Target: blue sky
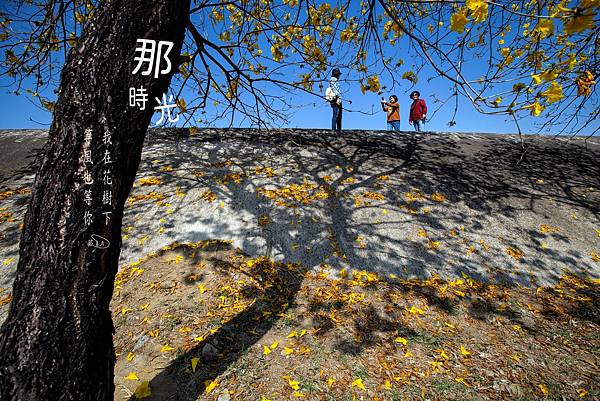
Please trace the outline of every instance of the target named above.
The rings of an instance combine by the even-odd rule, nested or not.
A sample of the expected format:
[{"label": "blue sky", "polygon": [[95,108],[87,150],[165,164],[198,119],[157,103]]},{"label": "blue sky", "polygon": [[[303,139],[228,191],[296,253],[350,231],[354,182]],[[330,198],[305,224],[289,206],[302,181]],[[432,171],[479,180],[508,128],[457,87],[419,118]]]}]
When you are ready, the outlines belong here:
[{"label": "blue sky", "polygon": [[[428,130],[444,131],[511,133],[517,132],[513,122],[504,116],[491,116],[479,114],[466,99],[460,99],[458,116],[454,127],[450,128],[447,124],[452,118],[454,107],[453,101],[443,107],[434,114],[434,110],[441,106],[433,101],[432,92],[439,95],[448,93],[449,87],[443,80],[439,79],[431,82],[423,82],[413,87],[408,83],[392,92],[399,97],[401,106],[401,126],[404,131],[412,128],[408,123],[408,112],[411,101],[407,96],[414,88],[418,89],[428,104],[430,120],[427,125]],[[12,80],[4,76],[0,78],[0,128],[47,128],[51,120],[51,113],[41,107],[24,92],[17,96],[9,92]],[[380,108],[380,96],[371,92],[362,95],[357,83],[344,82],[343,75],[341,85],[345,99],[352,100],[352,104],[344,103],[347,108],[343,115],[343,129],[386,129],[385,113]],[[297,108],[290,117],[289,128],[330,128],[331,110],[326,101],[299,92],[293,101]],[[521,121],[522,129],[526,132],[534,130],[527,121]],[[189,91],[184,90],[183,97],[191,98]],[[221,126],[226,126],[227,122],[223,120]],[[158,114],[152,120],[157,121]],[[46,91],[50,96],[52,91]],[[383,86],[386,82],[381,80]],[[196,124],[202,128],[201,123]]]},{"label": "blue sky", "polygon": [[[393,46],[387,45],[385,51],[395,60],[402,58],[404,64],[397,68],[396,80],[400,83],[394,88],[383,92],[386,98],[395,93],[400,99],[401,128],[406,131],[411,129],[408,123],[408,112],[411,101],[407,95],[414,89],[419,90],[422,98],[426,100],[429,109],[426,129],[438,131],[502,133],[514,133],[518,130],[511,117],[499,115],[485,115],[477,112],[471,103],[464,97],[459,97],[458,110],[454,126],[449,127],[448,122],[452,120],[455,108],[454,99],[444,104],[435,101],[438,99],[448,99],[453,88],[446,80],[438,77],[433,68],[427,66],[419,70],[419,82],[413,86],[409,81],[401,79],[402,73],[409,70],[418,70],[418,61],[410,59],[415,56],[413,49],[409,49],[408,41],[406,37]],[[345,99],[352,100],[352,104],[346,101],[343,119],[344,129],[386,129],[385,113],[380,108],[380,96],[373,92],[361,93],[356,74],[348,70],[342,70],[341,85]],[[0,128],[47,128],[51,120],[51,114],[36,103],[36,99],[28,98],[24,91],[19,96],[9,93],[11,79],[5,76],[0,76]],[[286,96],[295,106],[285,127],[318,128],[330,128],[331,110],[327,102],[315,96],[298,91],[292,95],[271,87],[271,93],[277,96]],[[475,79],[486,69],[481,60],[473,57],[464,61],[463,70],[465,75]],[[530,117],[526,111],[518,114],[520,127],[524,133],[537,133],[534,122],[539,122],[538,118]],[[285,70],[287,74],[295,76],[287,79],[292,80],[304,70],[300,68],[292,67]],[[196,96],[192,88],[185,88],[181,96],[188,101]],[[204,26],[204,31],[211,40],[216,40],[216,29],[208,29]],[[42,93],[54,101],[53,86]],[[389,85],[389,76],[382,74],[380,80],[382,86]],[[236,119],[233,126],[247,126],[247,121]],[[194,116],[193,124],[203,128],[203,122],[196,119],[202,116]],[[367,63],[377,62],[375,54],[368,54]],[[229,120],[217,122],[217,126],[229,126]],[[213,113],[219,108],[211,104],[207,113]],[[261,46],[267,53],[270,45],[264,41]],[[335,50],[341,55],[345,50],[341,47]],[[331,58],[328,63],[335,65],[336,59]],[[159,119],[157,114],[152,121]],[[315,84],[315,91],[320,92]]]},{"label": "blue sky", "polygon": [[[430,120],[427,124],[427,129],[439,131],[513,133],[517,131],[513,122],[505,116],[491,116],[478,113],[467,99],[459,98],[459,108],[456,125],[451,128],[446,124],[452,119],[454,108],[454,101],[442,106],[434,102],[431,94],[435,93],[440,97],[448,96],[449,86],[442,78],[429,82],[424,81],[413,87],[408,81],[400,87],[386,93],[386,97],[392,94],[398,95],[401,106],[401,126],[403,130],[413,129],[408,123],[408,112],[411,102],[408,95],[413,89],[418,89],[428,104]],[[51,121],[51,114],[24,92],[17,96],[9,92],[12,80],[4,76],[0,78],[0,128],[48,128]],[[362,94],[357,83],[344,81],[348,74],[341,76],[341,86],[345,99],[352,100],[352,105],[345,101],[345,110],[343,116],[343,129],[386,129],[386,117],[380,106],[380,96],[371,92]],[[293,101],[297,108],[290,117],[289,128],[330,128],[331,109],[327,102],[304,93],[297,93]],[[524,114],[525,120],[520,121],[525,132],[532,132],[534,128],[528,128],[533,121]],[[183,97],[190,99],[190,90],[184,90]],[[52,97],[52,93],[48,89],[45,93]],[[219,126],[226,126],[228,122],[224,121]],[[158,114],[153,118],[154,122],[159,118]],[[202,128],[201,123],[196,124]],[[383,86],[385,81],[381,80]]]}]

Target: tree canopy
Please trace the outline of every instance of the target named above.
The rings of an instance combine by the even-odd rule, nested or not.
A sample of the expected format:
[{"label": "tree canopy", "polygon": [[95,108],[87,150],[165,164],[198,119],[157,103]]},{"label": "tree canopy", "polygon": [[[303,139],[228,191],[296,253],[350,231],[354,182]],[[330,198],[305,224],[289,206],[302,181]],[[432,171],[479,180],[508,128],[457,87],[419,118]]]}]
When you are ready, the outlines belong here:
[{"label": "tree canopy", "polygon": [[[353,1],[265,0],[218,1],[192,1],[178,76],[171,88],[187,124],[210,124],[221,119],[233,125],[234,118],[241,115],[250,125],[286,124],[286,114],[294,107],[292,96],[300,92],[322,97],[332,67],[344,68],[347,82],[360,86],[363,93],[393,90],[403,79],[415,85],[418,81],[441,79],[448,83],[450,96],[439,101],[458,105],[458,98],[464,97],[481,113],[511,115],[518,124],[519,116],[527,114],[538,117],[540,128],[552,126],[557,131],[569,133],[595,133],[598,129],[598,99],[596,88],[599,49],[598,0],[547,1],[543,0],[493,1],[478,0],[452,1],[415,0],[407,1],[364,0],[359,3]],[[83,0],[7,1],[0,14],[0,47],[4,57],[0,73],[13,77],[15,91],[25,90],[45,108],[52,110],[54,100],[44,90],[56,88],[61,65],[70,47],[76,46],[84,26],[93,14],[102,10],[102,2]]]}]

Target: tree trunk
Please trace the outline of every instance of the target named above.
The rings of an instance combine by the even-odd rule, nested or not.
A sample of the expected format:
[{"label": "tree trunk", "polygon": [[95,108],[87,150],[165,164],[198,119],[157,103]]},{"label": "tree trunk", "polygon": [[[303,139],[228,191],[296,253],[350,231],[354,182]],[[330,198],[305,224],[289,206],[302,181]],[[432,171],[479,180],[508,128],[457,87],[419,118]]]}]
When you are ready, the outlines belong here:
[{"label": "tree trunk", "polygon": [[[109,306],[120,252],[123,208],[132,186],[139,163],[144,139],[156,102],[168,88],[172,76],[178,69],[180,53],[191,0],[107,0],[100,3],[77,46],[71,50],[61,75],[61,84],[43,160],[36,177],[20,243],[20,256],[9,315],[0,332],[0,400],[112,400],[114,392],[113,380],[115,357],[112,339],[113,327]],[[134,74],[137,38],[174,42],[169,56],[172,65],[170,73],[154,78],[154,74]],[[146,88],[148,97],[145,110],[129,106],[129,87]],[[110,241],[110,246],[102,250],[102,244],[88,241],[98,235]],[[104,204],[103,193],[111,191],[111,204]],[[86,204],[84,192],[91,189],[91,205]],[[90,212],[93,218],[89,227],[85,223],[85,212]],[[94,184],[85,184],[86,170],[91,175]],[[104,142],[104,132],[110,133],[112,144]],[[112,163],[103,159],[108,150]],[[93,164],[85,159],[89,149]],[[103,212],[112,212],[108,223]],[[91,132],[91,141],[85,138],[85,131]]]}]

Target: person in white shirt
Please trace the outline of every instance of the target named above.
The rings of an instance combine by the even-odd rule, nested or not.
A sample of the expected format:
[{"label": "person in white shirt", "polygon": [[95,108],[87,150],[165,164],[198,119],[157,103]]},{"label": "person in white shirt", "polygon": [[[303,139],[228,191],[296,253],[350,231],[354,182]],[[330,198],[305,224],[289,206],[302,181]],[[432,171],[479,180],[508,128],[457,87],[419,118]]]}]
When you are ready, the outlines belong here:
[{"label": "person in white shirt", "polygon": [[342,101],[341,92],[339,86],[339,77],[341,76],[341,72],[338,68],[334,68],[332,72],[332,77],[330,78],[329,85],[333,93],[332,99],[328,99],[332,108],[332,130],[341,131],[342,127]]}]

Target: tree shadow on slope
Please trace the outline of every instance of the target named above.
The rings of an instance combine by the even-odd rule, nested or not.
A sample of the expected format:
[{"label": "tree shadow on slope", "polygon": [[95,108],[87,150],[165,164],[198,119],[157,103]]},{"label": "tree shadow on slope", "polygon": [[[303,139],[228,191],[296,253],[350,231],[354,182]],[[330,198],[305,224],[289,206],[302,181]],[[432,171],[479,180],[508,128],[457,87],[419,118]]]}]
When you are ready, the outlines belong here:
[{"label": "tree shadow on slope", "polygon": [[4,154],[0,158],[0,189],[14,181],[19,181],[30,175],[33,182],[33,177],[37,170],[41,162],[43,155],[43,148],[46,138],[37,136],[37,132],[33,132],[32,137],[25,139],[12,139],[2,138]]},{"label": "tree shadow on slope", "polygon": [[[580,207],[592,213],[597,219],[600,208],[597,194],[585,194],[590,187],[598,188],[600,184],[600,167],[597,162],[599,148],[587,149],[577,142],[568,142],[563,140],[541,137],[528,137],[524,150],[514,137],[493,136],[488,140],[463,138],[455,141],[456,151],[448,152],[450,139],[441,137],[429,142],[429,151],[431,158],[430,168],[425,164],[418,166],[436,175],[446,182],[448,190],[452,190],[453,195],[464,199],[472,208],[504,213],[509,216],[514,216],[514,212],[521,207],[534,210],[536,201],[551,198],[559,204]],[[511,206],[509,201],[523,201]]]},{"label": "tree shadow on slope", "polygon": [[[328,131],[276,130],[207,130],[179,144],[175,152],[163,141],[165,156],[172,170],[164,173],[165,180],[187,192],[204,188],[231,205],[231,213],[239,214],[240,225],[233,227],[214,227],[224,236],[242,237],[241,247],[250,254],[267,254],[281,260],[301,263],[309,268],[325,264],[337,270],[348,267],[402,275],[427,277],[439,267],[452,274],[464,273],[476,279],[533,285],[527,272],[530,266],[546,278],[557,280],[563,267],[579,273],[595,269],[577,249],[540,249],[543,239],[536,232],[536,227],[523,227],[522,214],[542,221],[552,218],[553,208],[564,206],[587,212],[598,218],[598,192],[581,193],[583,188],[600,187],[600,169],[594,162],[597,152],[573,143],[531,138],[526,155],[514,137],[480,137],[402,133],[392,136],[384,132],[344,132],[339,136]],[[183,224],[198,223],[198,215],[189,211],[190,205],[182,202]],[[205,232],[192,230],[181,239],[193,241],[202,238]],[[553,241],[569,246],[569,238],[561,233],[551,234]],[[510,247],[524,252],[522,258],[512,258],[505,254]],[[439,192],[446,196],[443,202],[432,201],[431,196]],[[416,233],[420,226],[428,232],[421,237]],[[461,227],[467,227],[466,233],[452,234]],[[272,169],[272,177],[265,174],[266,169]],[[498,232],[489,224],[498,224]],[[267,224],[256,224],[262,218]]]},{"label": "tree shadow on slope", "polygon": [[[150,387],[156,390],[149,399],[161,399],[188,401],[196,400],[211,382],[217,379],[268,332],[282,315],[293,305],[295,297],[301,286],[305,271],[298,265],[275,263],[268,259],[260,257],[243,266],[227,260],[212,257],[210,261],[216,269],[222,273],[234,272],[247,278],[248,282],[240,292],[244,297],[256,299],[251,304],[206,336],[196,345],[170,362],[168,366],[150,381]],[[194,373],[189,369],[191,358],[198,358],[199,362]],[[194,264],[203,258],[201,252],[194,252]],[[130,399],[134,401],[136,398],[134,394]],[[185,275],[183,282],[189,281]],[[232,246],[220,244],[227,248]]]}]

